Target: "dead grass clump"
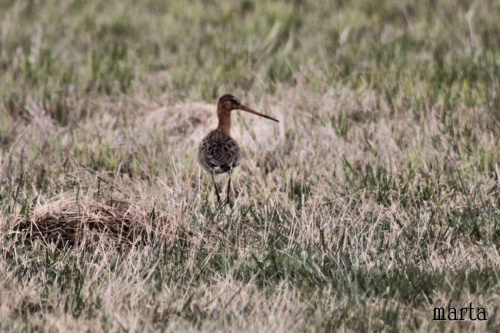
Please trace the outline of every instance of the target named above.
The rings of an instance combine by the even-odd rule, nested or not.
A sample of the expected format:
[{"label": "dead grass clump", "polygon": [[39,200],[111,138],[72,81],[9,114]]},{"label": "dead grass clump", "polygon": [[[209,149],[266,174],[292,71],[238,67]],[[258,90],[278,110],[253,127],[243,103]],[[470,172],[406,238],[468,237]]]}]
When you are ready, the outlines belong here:
[{"label": "dead grass clump", "polygon": [[143,117],[139,118],[137,123],[142,127],[150,129],[160,126],[168,135],[183,135],[187,133],[192,133],[197,127],[204,126],[210,126],[211,117],[214,113],[215,108],[212,104],[198,103],[191,103],[187,104],[179,103],[180,104],[159,107],[149,112]]},{"label": "dead grass clump", "polygon": [[[81,186],[76,190],[66,192],[51,198],[46,202],[35,207],[32,213],[27,216],[17,219],[14,225],[15,230],[22,233],[27,238],[41,238],[48,242],[62,241],[66,244],[75,245],[90,242],[104,241],[122,245],[129,245],[137,242],[150,241],[154,232],[161,226],[161,238],[176,238],[180,230],[168,230],[169,216],[165,213],[155,213],[153,202],[141,198],[102,175],[95,175],[83,178],[87,186]],[[164,239],[168,241],[173,241],[173,239]],[[77,180],[82,181],[81,177]]]}]

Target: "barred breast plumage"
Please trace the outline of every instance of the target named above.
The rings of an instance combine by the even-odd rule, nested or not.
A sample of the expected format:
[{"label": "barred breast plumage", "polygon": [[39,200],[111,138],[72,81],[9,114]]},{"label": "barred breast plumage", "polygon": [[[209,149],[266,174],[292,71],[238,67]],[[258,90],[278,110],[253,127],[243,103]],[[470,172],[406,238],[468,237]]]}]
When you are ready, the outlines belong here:
[{"label": "barred breast plumage", "polygon": [[212,174],[220,174],[225,173],[235,168],[240,163],[241,155],[238,143],[233,138],[218,130],[213,130],[204,138],[200,144],[198,154],[198,161],[203,168],[208,172]]}]

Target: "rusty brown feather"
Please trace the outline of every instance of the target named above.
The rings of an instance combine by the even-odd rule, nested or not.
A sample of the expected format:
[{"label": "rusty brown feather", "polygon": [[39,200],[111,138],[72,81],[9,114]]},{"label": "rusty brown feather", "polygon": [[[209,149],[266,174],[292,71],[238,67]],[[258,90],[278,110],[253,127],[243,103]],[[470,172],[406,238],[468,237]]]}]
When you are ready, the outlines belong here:
[{"label": "rusty brown feather", "polygon": [[233,96],[229,94],[225,94],[219,99],[217,107],[217,113],[219,122],[218,127],[214,130],[210,131],[208,135],[201,141],[198,152],[198,161],[203,168],[211,175],[219,205],[221,204],[219,192],[214,177],[216,174],[229,173],[229,178],[227,188],[227,194],[225,203],[229,202],[229,195],[230,191],[232,170],[239,165],[241,157],[241,153],[237,142],[230,136],[231,118],[231,110],[242,110],[278,122],[278,120],[251,109],[242,104]]}]

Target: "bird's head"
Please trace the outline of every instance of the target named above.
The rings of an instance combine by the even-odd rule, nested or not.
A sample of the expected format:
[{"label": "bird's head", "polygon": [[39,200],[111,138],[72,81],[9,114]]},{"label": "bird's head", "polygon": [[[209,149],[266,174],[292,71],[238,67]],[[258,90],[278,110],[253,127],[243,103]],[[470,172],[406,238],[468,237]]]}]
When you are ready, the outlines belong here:
[{"label": "bird's head", "polygon": [[241,102],[231,94],[225,94],[219,98],[218,105],[218,109],[221,109],[227,111],[231,111],[239,108],[241,104]]},{"label": "bird's head", "polygon": [[218,102],[218,112],[217,110],[219,116],[224,115],[228,115],[233,110],[241,110],[263,117],[277,122],[279,121],[271,117],[258,112],[244,105],[236,98],[230,94],[226,94],[221,96]]}]

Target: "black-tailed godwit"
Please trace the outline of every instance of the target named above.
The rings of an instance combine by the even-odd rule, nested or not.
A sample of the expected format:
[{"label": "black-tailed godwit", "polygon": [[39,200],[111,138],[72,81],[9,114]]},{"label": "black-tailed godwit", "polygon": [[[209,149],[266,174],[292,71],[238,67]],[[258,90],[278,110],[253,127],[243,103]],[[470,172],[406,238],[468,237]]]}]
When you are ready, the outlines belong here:
[{"label": "black-tailed godwit", "polygon": [[199,147],[198,156],[198,161],[203,168],[211,175],[219,205],[221,205],[219,192],[215,180],[214,175],[229,172],[229,178],[227,186],[227,195],[224,203],[230,203],[229,195],[230,193],[232,170],[239,165],[241,157],[240,149],[237,142],[230,136],[231,118],[231,110],[241,110],[278,122],[278,120],[266,115],[260,113],[244,105],[237,99],[233,96],[229,94],[225,94],[219,99],[217,107],[218,127],[214,130],[210,131],[208,135],[203,139]]}]

